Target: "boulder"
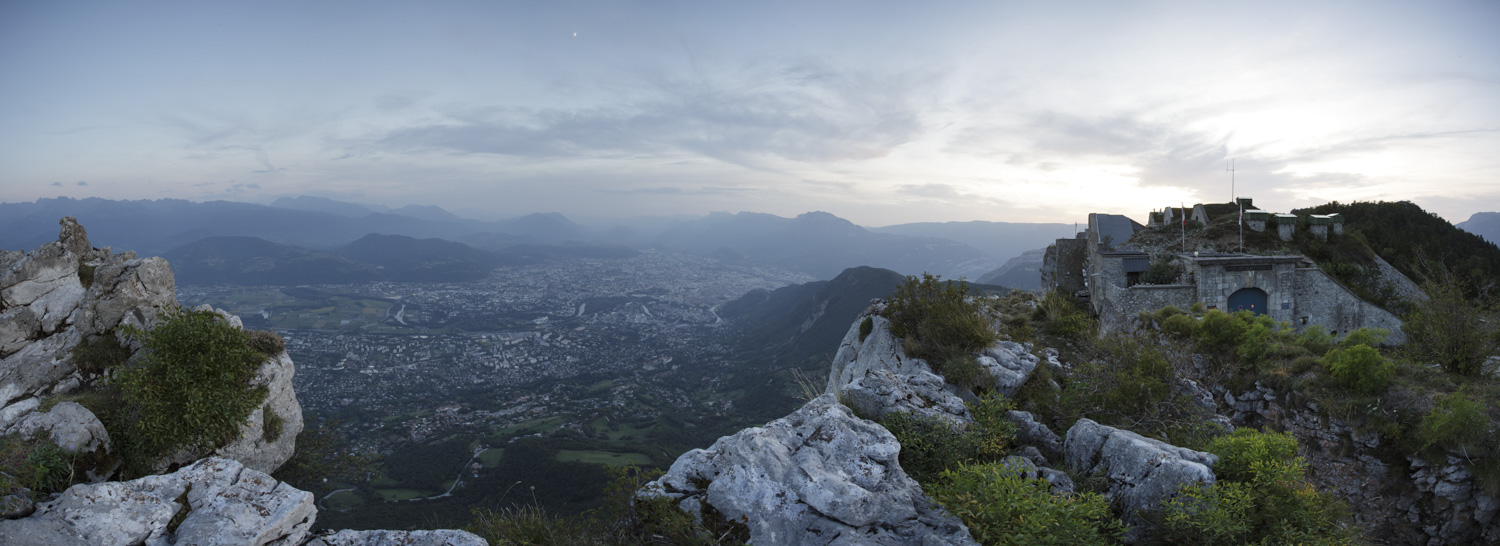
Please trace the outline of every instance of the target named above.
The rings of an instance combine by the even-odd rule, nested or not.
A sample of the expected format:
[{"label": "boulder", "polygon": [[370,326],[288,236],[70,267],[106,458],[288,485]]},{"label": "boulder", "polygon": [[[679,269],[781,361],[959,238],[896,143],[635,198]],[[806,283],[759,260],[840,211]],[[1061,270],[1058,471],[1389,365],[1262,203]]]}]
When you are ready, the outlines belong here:
[{"label": "boulder", "polygon": [[[110,449],[110,438],[102,423],[90,410],[74,402],[61,402],[46,412],[33,412],[26,413],[2,429],[4,434],[14,434],[22,437],[45,436],[58,446],[69,451],[81,453],[91,453],[101,450],[108,453]],[[5,420],[0,419],[0,425]]]},{"label": "boulder", "polygon": [[1012,410],[1007,412],[1006,419],[1017,426],[1016,440],[1020,445],[1034,446],[1038,449],[1049,459],[1055,460],[1061,457],[1063,452],[1063,441],[1044,424],[1036,420],[1031,413],[1022,411]]},{"label": "boulder", "polygon": [[1211,485],[1217,480],[1211,468],[1218,460],[1215,455],[1170,445],[1129,431],[1102,425],[1083,417],[1067,433],[1064,447],[1065,465],[1082,474],[1104,477],[1107,482],[1106,496],[1121,509],[1125,522],[1132,527],[1131,539],[1140,539],[1148,528],[1145,516],[1159,510],[1164,501],[1176,495],[1181,486],[1193,484]]},{"label": "boulder", "polygon": [[1015,342],[1002,340],[985,349],[977,359],[979,364],[995,377],[995,390],[1008,397],[1014,396],[1021,386],[1027,381],[1039,362],[1039,358],[1031,353],[1025,346]]},{"label": "boulder", "polygon": [[[882,316],[867,314],[855,321],[841,343],[832,363],[826,392],[836,395],[861,415],[877,419],[891,412],[904,411],[928,417],[943,419],[958,424],[972,423],[972,417],[959,394],[929,367],[925,360],[905,356],[901,341],[890,332],[890,322]],[[860,326],[865,317],[872,321],[871,331],[861,341]]]},{"label": "boulder", "polygon": [[642,495],[664,495],[677,500],[681,508],[692,513],[717,512],[729,521],[744,522],[754,544],[974,544],[961,521],[941,510],[923,494],[920,485],[906,475],[898,463],[899,443],[885,428],[857,417],[830,394],[823,394],[786,417],[718,439],[710,448],[693,450],[678,458],[667,473],[646,487]]},{"label": "boulder", "polygon": [[[208,458],[166,475],[153,475],[130,481],[75,485],[50,502],[41,504],[32,515],[21,519],[0,521],[0,543],[13,545],[52,544],[135,545],[195,544],[296,545],[304,539],[316,518],[313,495],[280,483],[268,476],[229,459]],[[182,518],[173,519],[186,509]]]},{"label": "boulder", "polygon": [[462,530],[426,530],[404,531],[380,530],[343,530],[327,535],[314,537],[306,542],[304,546],[487,546],[487,541],[476,535]]}]

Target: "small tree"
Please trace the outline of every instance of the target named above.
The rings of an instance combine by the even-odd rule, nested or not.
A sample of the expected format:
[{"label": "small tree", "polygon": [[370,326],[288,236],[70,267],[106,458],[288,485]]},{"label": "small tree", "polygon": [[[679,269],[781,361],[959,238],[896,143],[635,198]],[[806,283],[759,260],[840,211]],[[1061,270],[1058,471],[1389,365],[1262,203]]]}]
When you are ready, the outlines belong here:
[{"label": "small tree", "polygon": [[1416,358],[1435,362],[1451,373],[1472,376],[1479,375],[1484,362],[1500,348],[1500,333],[1496,315],[1488,307],[1489,299],[1483,289],[1472,290],[1480,295],[1476,298],[1470,297],[1462,283],[1445,271],[1439,270],[1429,275],[1430,281],[1423,286],[1429,300],[1413,304],[1404,318],[1403,329],[1409,342],[1407,350]]}]

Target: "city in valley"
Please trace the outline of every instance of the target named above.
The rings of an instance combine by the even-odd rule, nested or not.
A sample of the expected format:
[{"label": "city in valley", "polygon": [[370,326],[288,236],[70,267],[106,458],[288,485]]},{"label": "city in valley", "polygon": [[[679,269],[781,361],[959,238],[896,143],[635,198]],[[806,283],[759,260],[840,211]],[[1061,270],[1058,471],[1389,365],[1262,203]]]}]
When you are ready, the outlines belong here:
[{"label": "city in valley", "polygon": [[[210,304],[241,316],[247,327],[279,332],[297,366],[295,388],[310,426],[326,425],[341,439],[341,449],[369,455],[381,464],[366,479],[328,484],[320,499],[330,519],[382,513],[380,505],[401,505],[408,517],[445,518],[478,498],[495,499],[497,483],[539,478],[538,472],[594,476],[605,465],[665,466],[686,449],[703,446],[755,418],[741,405],[771,403],[793,387],[734,370],[744,357],[737,328],[717,315],[716,306],[753,291],[814,280],[804,274],[649,249],[633,258],[572,260],[498,268],[482,281],[458,283],[367,283],[287,287],[187,286],[177,288],[183,305]],[[526,492],[541,502],[565,510],[589,505],[588,499],[563,498],[575,492]],[[759,394],[776,388],[776,397]]]}]

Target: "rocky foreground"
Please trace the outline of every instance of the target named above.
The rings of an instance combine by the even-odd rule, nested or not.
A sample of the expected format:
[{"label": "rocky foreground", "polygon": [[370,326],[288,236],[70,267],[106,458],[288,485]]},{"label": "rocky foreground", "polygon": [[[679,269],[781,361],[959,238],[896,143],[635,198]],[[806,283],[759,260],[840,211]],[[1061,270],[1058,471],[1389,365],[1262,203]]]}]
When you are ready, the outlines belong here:
[{"label": "rocky foreground", "polygon": [[[464,531],[348,531],[310,533],[317,513],[312,494],[279,482],[268,475],[291,458],[304,421],[292,384],[294,364],[284,350],[262,362],[252,383],[267,388],[266,400],[241,424],[239,437],[208,454],[183,450],[152,462],[158,473],[128,481],[112,481],[120,465],[82,469],[89,483],[80,483],[38,504],[28,489],[0,495],[0,544],[162,545],[166,544],[301,545],[485,545],[485,540]],[[72,401],[44,404],[50,398],[83,391],[101,379],[102,372],[76,361],[75,347],[96,339],[115,338],[123,325],[149,330],[166,311],[177,306],[174,278],[168,263],[159,257],[139,258],[132,252],[114,253],[108,248],[92,248],[84,229],[72,218],[62,218],[60,239],[28,252],[0,250],[0,434],[44,439],[74,453],[80,461],[111,461],[111,440],[105,426],[89,409]],[[281,417],[281,433],[270,440],[264,432],[267,411]],[[240,327],[239,318],[218,310],[233,327]]]}]

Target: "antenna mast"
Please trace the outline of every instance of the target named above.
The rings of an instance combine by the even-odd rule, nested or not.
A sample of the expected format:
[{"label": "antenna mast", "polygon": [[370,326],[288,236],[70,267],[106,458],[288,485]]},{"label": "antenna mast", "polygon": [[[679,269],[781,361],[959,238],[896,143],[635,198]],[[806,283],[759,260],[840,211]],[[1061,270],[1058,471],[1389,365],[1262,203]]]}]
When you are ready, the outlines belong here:
[{"label": "antenna mast", "polygon": [[1231,163],[1226,169],[1226,171],[1231,172],[1231,188],[1232,198],[1231,202],[1236,202],[1237,194],[1235,188],[1235,176],[1234,159],[1231,159]]}]

